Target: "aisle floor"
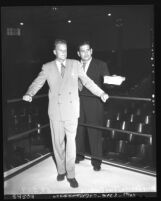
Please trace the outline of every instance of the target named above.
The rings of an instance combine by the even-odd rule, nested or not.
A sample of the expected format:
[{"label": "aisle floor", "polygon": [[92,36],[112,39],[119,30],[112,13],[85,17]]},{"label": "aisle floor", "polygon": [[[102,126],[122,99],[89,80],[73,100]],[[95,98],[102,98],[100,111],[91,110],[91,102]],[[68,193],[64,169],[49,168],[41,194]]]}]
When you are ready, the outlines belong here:
[{"label": "aisle floor", "polygon": [[[92,167],[90,160],[86,159],[78,164],[76,164],[76,178],[79,183],[79,188],[71,188],[69,184],[66,179],[63,181],[59,182],[56,180],[57,174],[56,167],[52,157],[51,156],[31,167],[17,175],[9,179],[4,182],[4,195],[13,194],[57,194],[80,193],[111,193],[134,192],[156,192],[156,177],[135,172],[121,168],[112,166],[113,165],[102,164],[101,171],[95,172]],[[9,171],[5,172],[5,176],[13,172],[19,168],[17,168]]]}]

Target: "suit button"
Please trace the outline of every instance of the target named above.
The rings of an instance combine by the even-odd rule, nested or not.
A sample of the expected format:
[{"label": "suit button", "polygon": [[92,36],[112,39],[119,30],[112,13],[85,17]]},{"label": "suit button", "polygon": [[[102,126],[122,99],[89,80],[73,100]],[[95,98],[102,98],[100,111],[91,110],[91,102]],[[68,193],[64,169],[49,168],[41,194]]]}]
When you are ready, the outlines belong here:
[{"label": "suit button", "polygon": [[57,103],[60,104],[60,102]]},{"label": "suit button", "polygon": [[69,102],[72,103],[72,101]]},{"label": "suit button", "polygon": [[59,96],[62,94],[58,93],[58,97]]},{"label": "suit button", "polygon": [[68,93],[71,94],[71,92]]}]

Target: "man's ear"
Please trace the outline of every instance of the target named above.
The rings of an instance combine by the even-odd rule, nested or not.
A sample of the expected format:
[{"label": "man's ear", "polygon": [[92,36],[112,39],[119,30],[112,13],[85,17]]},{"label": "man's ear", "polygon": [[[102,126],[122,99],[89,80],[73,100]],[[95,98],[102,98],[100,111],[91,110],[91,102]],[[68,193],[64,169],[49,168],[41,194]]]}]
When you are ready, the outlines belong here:
[{"label": "man's ear", "polygon": [[78,50],[77,53],[80,58],[80,54]]},{"label": "man's ear", "polygon": [[93,49],[91,47],[91,56],[93,53]]},{"label": "man's ear", "polygon": [[56,51],[54,50],[53,49],[53,54],[56,55]]}]

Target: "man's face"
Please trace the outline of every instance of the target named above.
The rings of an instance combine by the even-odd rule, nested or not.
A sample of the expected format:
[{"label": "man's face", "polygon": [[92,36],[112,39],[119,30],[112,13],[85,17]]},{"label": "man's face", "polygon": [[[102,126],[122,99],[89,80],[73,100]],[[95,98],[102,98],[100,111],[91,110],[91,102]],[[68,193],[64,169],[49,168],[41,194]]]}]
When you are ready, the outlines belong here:
[{"label": "man's face", "polygon": [[87,61],[91,59],[93,50],[92,50],[88,44],[86,44],[81,46],[80,47],[78,53],[78,55],[81,59],[83,61]]},{"label": "man's face", "polygon": [[55,54],[57,59],[61,61],[64,61],[67,57],[67,45],[62,43],[58,43],[56,46],[55,51],[54,49],[54,54]]}]

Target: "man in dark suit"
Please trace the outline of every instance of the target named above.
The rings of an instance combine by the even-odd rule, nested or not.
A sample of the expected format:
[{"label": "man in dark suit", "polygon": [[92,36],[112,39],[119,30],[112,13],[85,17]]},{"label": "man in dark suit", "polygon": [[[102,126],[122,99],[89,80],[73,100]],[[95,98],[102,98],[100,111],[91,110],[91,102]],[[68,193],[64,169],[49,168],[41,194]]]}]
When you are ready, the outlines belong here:
[{"label": "man in dark suit", "polygon": [[[101,158],[102,156],[102,131],[98,129],[94,129],[89,127],[79,126],[77,130],[76,143],[77,152],[76,163],[78,163],[82,160],[84,159],[83,153],[85,152],[85,140],[88,136],[88,138],[91,154],[91,163],[95,171],[99,171],[101,168],[101,162],[103,162],[99,159],[95,159],[95,157],[97,157]],[[102,102],[89,91],[89,90],[82,86],[81,82],[79,79],[79,83],[80,107],[80,114],[79,123],[85,123],[94,125],[99,126],[105,126],[103,125],[104,119],[104,106]],[[81,59],[81,62],[85,72],[99,87],[101,87],[103,82],[103,77],[110,74],[106,63],[102,61],[92,58],[92,55],[93,51],[88,41],[86,41],[79,44],[78,49],[78,55]],[[87,131],[87,136],[85,132],[85,131]]]}]

